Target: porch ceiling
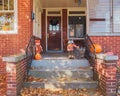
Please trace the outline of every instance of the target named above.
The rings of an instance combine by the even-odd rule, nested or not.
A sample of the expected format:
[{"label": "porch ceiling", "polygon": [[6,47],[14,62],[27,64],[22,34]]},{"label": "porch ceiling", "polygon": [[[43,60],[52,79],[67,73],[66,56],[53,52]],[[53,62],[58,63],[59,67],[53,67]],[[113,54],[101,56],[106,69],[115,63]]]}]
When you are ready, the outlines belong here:
[{"label": "porch ceiling", "polygon": [[74,7],[86,7],[86,0],[81,0],[81,2],[80,6],[78,6],[78,0],[41,0],[40,3],[41,1],[42,8],[63,8]]}]

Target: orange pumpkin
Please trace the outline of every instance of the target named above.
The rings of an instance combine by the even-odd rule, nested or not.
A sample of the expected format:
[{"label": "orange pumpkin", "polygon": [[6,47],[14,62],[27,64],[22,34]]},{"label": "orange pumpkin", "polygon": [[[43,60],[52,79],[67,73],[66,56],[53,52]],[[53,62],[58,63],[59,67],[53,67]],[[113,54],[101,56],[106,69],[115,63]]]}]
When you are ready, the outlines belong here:
[{"label": "orange pumpkin", "polygon": [[36,60],[40,60],[42,58],[40,53],[36,53],[35,58]]},{"label": "orange pumpkin", "polygon": [[[101,45],[97,44],[92,44],[94,45],[90,47],[90,51],[93,52],[94,52],[94,48],[95,48],[95,52],[98,53],[102,52],[102,48]],[[93,46],[94,46],[94,47],[93,48]]]}]

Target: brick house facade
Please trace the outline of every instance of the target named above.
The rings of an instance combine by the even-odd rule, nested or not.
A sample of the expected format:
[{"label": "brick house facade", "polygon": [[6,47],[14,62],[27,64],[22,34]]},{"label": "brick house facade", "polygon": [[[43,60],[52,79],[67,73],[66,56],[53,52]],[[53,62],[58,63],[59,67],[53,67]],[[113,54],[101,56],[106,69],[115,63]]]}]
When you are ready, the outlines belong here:
[{"label": "brick house facade", "polygon": [[[33,20],[31,18],[31,13],[33,10],[33,1],[31,0],[26,1],[22,0],[18,0],[17,5],[18,3],[18,10],[17,8],[18,18],[18,30],[17,34],[0,34],[0,58],[1,66],[0,64],[1,73],[4,72],[5,72],[5,66],[3,62],[2,61],[2,57],[12,55],[14,55],[21,52],[20,50],[25,49],[31,36],[33,33]],[[119,48],[120,39],[119,35],[117,35],[109,36],[109,33],[108,36],[98,36],[90,35],[92,40],[94,43],[98,43],[102,46],[103,50],[103,52],[107,52],[111,51],[115,54],[119,56],[120,56],[120,50],[118,50]],[[68,39],[67,30],[68,32],[67,17],[67,9],[62,9],[62,35],[63,40],[62,42],[63,46],[63,50],[65,50],[66,46],[64,43]],[[41,17],[42,17],[41,24],[42,24],[41,26],[42,32],[41,30],[42,38],[41,38],[43,49],[46,49],[46,11],[44,8]],[[89,32],[88,33],[89,35]]]},{"label": "brick house facade", "polygon": [[13,55],[20,53],[21,48],[22,49],[25,49],[26,48],[26,44],[27,44],[32,34],[32,30],[33,30],[32,26],[31,13],[33,4],[32,6],[32,0],[26,0],[28,1],[22,0],[18,0],[18,13],[17,11],[18,15],[18,30],[17,34],[0,34],[0,73],[4,73],[5,71],[5,66],[3,62],[2,61],[2,57],[6,56]]},{"label": "brick house facade", "polygon": [[[33,6],[34,6],[33,1],[34,0],[17,0],[17,9],[18,7],[17,15],[18,27],[17,34],[0,34],[0,73],[6,73],[6,66],[4,62],[2,62],[2,57],[6,56],[15,55],[21,53],[22,50],[26,50],[25,49],[28,43],[31,36],[33,35],[34,31],[34,25],[33,27],[34,22],[32,19]],[[93,43],[97,43],[101,45],[103,50],[103,52],[112,52],[120,57],[120,49],[119,51],[120,43],[120,35],[114,34],[110,35],[108,32],[107,35],[103,35],[102,33],[99,35],[94,34],[90,34],[90,30],[89,32],[90,26],[91,28],[90,24],[93,24],[88,20],[91,19],[91,21],[99,21],[103,20],[104,22],[104,18],[100,18],[96,19],[97,18],[91,18],[86,17],[87,23],[90,23],[85,26],[89,26],[89,29],[86,27],[87,32],[86,32],[90,37],[93,42]],[[66,50],[66,43],[69,38],[68,37],[68,9],[66,8],[61,8],[62,20],[61,18],[62,23],[61,25],[62,39],[61,43],[62,47],[61,46],[63,52],[64,51]],[[41,43],[45,52],[47,48],[46,40],[47,36],[46,30],[47,31],[46,25],[47,19],[46,20],[47,12],[46,14],[47,9],[43,8],[45,9],[42,9],[41,20]],[[80,42],[76,40],[77,45],[82,43]],[[116,33],[120,34],[119,32]],[[105,1],[103,0],[102,0],[100,1]],[[113,31],[112,29],[111,33]],[[88,14],[87,12],[86,14]]]}]

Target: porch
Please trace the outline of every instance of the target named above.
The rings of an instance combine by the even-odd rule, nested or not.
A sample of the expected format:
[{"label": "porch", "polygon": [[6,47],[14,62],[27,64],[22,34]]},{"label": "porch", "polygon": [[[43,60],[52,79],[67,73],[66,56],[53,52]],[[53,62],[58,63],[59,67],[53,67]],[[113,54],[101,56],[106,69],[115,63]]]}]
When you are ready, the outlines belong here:
[{"label": "porch", "polygon": [[[45,89],[33,88],[35,86],[40,87],[49,86],[45,85],[46,79],[41,78],[36,78],[32,77],[33,81],[37,80],[41,81],[36,83],[34,81],[32,84],[32,89],[29,85],[27,89],[22,86],[31,68],[37,73],[36,67],[39,63],[32,67],[31,66],[31,62],[34,61],[33,54],[31,39],[29,43],[29,40],[31,35],[37,36],[40,39],[45,53],[48,52],[54,52],[54,54],[48,53],[50,54],[42,54],[43,58],[40,62],[45,61],[48,65],[52,61],[56,62],[57,65],[63,60],[62,64],[64,65],[69,63],[72,65],[78,65],[82,67],[82,72],[80,68],[80,70],[76,72],[72,69],[76,66],[61,66],[57,66],[57,68],[54,68],[56,65],[48,68],[50,70],[49,73],[42,72],[46,74],[51,74],[46,76],[49,77],[53,74],[50,71],[57,71],[55,74],[58,73],[60,74],[56,76],[66,75],[71,76],[72,73],[73,78],[65,78],[61,77],[56,79],[60,82],[56,82],[52,85],[59,85],[58,88],[61,87],[68,88],[64,85],[68,85],[68,87],[77,88],[79,89],[67,90],[63,90],[60,94],[64,93],[68,95],[73,95],[74,93],[79,94],[79,93],[83,95],[81,92],[85,93],[84,95],[92,96],[97,94],[98,90],[86,90],[85,86],[87,86],[89,82],[84,86],[85,83],[77,82],[75,86],[71,84],[74,84],[77,80],[81,81],[81,77],[78,76],[82,73],[86,74],[91,73],[91,70],[87,70],[87,68],[83,68],[84,67],[80,65],[86,65],[81,63],[81,59],[89,62],[89,68],[92,68],[93,75],[88,74],[92,77],[92,80],[98,81],[99,86],[102,91],[102,94],[106,96],[113,96],[119,93],[117,87],[117,81],[116,74],[118,62],[118,56],[120,56],[120,50],[115,50],[119,48],[120,42],[115,42],[120,40],[119,35],[119,22],[114,22],[120,17],[118,16],[119,10],[119,0],[90,0],[89,9],[88,8],[88,0],[82,0],[80,6],[78,0],[74,0],[69,3],[70,0],[60,0],[62,4],[55,0],[54,1],[55,4],[51,4],[53,2],[49,2],[46,0],[41,0],[42,2],[40,4],[39,0],[33,0],[34,2],[32,4],[32,0],[18,0],[19,4],[18,9],[18,14],[20,18],[16,18],[17,7],[15,14],[15,23],[13,29],[15,29],[12,34],[6,34],[11,30],[10,26],[6,25],[8,29],[5,28],[7,31],[0,32],[4,35],[0,35],[1,39],[1,44],[0,49],[2,54],[0,57],[0,59],[3,58],[3,62],[1,63],[2,67],[0,65],[2,72],[4,70],[7,74],[6,85],[7,83],[7,96],[17,96],[20,92],[21,88],[23,88],[22,92],[30,90],[34,91],[38,90],[40,94],[44,94],[48,92],[53,95],[54,95],[60,92],[54,93]],[[76,44],[80,46],[85,47],[86,50],[85,55],[86,58],[82,58],[68,59],[66,51],[67,41],[70,39],[74,40]],[[96,53],[91,53],[89,49],[94,45],[90,43],[90,40],[85,37],[87,33],[89,33],[91,41],[98,43],[103,47],[103,55],[100,54],[96,59]],[[105,53],[111,51],[117,55],[108,56],[107,57]],[[46,63],[41,63],[41,65],[38,69],[42,70],[43,66]],[[18,23],[19,28],[17,29],[16,25],[17,21],[16,19],[18,19],[19,25]],[[28,50],[23,51],[28,43]],[[68,82],[72,81],[76,81],[69,84]],[[56,6],[60,7],[56,11]],[[75,23],[76,20],[72,20],[75,19],[80,22]],[[61,81],[66,83],[61,85]],[[101,14],[100,12],[106,13],[108,14]],[[3,77],[1,81],[6,80]],[[111,18],[111,16],[115,17],[117,18]],[[59,23],[53,23],[53,21],[57,22]],[[60,70],[64,71],[63,74]],[[53,8],[50,8],[50,4]],[[69,9],[68,6],[72,6]],[[11,16],[15,12],[12,12]],[[70,74],[64,74],[68,72]],[[74,77],[75,76],[80,77],[78,78]],[[83,81],[87,81],[84,78]],[[41,76],[40,72],[38,75]],[[93,92],[91,93],[88,95],[89,92]],[[32,10],[32,5],[34,6]],[[88,81],[91,79],[86,79]],[[45,93],[40,93],[43,91]],[[15,2],[14,6],[17,3]],[[68,3],[63,2],[66,1]],[[62,52],[58,53],[55,52]],[[21,53],[23,54],[16,54]],[[43,4],[43,6],[40,5]],[[79,88],[82,87],[82,89]],[[40,60],[36,61],[37,62]],[[50,87],[51,88],[54,86]]]},{"label": "porch", "polygon": [[[32,39],[31,38],[26,51],[27,54],[15,55],[17,56],[4,57],[2,60],[6,62],[7,78],[7,96],[16,96],[16,94],[20,93],[21,95],[22,96],[22,94],[36,94],[38,91],[38,95],[43,94],[48,94],[49,91],[49,95],[63,95],[67,94],[67,96],[76,94],[80,94],[84,95],[93,96],[97,94],[97,96],[101,96],[102,93],[103,95],[108,96],[112,96],[116,93],[116,89],[115,85],[117,82],[115,81],[116,79],[110,77],[115,77],[116,75],[109,73],[111,72],[116,74],[116,70],[117,70],[115,66],[113,66],[117,64],[118,57],[113,55],[111,56],[106,56],[104,53],[101,57],[101,54],[96,57],[98,58],[94,58],[94,54],[91,55],[90,56],[90,51],[85,51],[85,52],[89,53],[89,54],[84,54],[84,57],[80,58],[70,59],[68,59],[67,53],[63,52],[56,53],[43,53],[42,56],[43,58],[40,60],[34,60],[33,58],[34,54],[33,49],[33,43],[31,43]],[[108,83],[111,83],[106,87],[102,86]],[[114,92],[105,90],[107,88],[111,90],[114,90]],[[35,91],[35,93],[29,93],[30,91],[29,90]],[[103,91],[101,91],[96,87],[98,87]],[[86,45],[89,45],[88,41]],[[88,46],[85,46],[86,50]],[[9,80],[13,80],[10,83]],[[102,78],[107,78],[105,79],[100,79]],[[105,74],[109,74],[110,75],[105,75]],[[10,86],[14,86],[15,87],[10,87]],[[98,83],[96,82],[99,81]],[[23,87],[24,84],[24,89]],[[22,90],[20,89],[23,88]]]}]

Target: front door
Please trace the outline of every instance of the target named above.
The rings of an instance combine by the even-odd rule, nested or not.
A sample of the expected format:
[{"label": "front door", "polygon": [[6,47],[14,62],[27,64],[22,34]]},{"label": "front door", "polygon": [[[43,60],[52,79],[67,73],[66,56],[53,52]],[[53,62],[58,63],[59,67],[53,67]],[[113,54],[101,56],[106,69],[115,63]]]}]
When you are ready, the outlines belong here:
[{"label": "front door", "polygon": [[47,50],[50,51],[61,51],[61,17],[59,16],[48,16],[47,19]]}]

